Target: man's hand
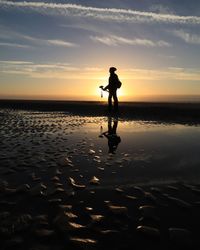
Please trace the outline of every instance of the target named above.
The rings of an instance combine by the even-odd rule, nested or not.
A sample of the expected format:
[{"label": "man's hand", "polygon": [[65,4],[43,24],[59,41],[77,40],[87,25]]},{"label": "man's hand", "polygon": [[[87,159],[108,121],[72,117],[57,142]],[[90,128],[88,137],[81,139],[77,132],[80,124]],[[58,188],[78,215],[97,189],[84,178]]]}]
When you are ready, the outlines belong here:
[{"label": "man's hand", "polygon": [[109,86],[104,87],[103,85],[99,86],[99,89],[100,87],[103,91],[107,91],[108,87]]}]

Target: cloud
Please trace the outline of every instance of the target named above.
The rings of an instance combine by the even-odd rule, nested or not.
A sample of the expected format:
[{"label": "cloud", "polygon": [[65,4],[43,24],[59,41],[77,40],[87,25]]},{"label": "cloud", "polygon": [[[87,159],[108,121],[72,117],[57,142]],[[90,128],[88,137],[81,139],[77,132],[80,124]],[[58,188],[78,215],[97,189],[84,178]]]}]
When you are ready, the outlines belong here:
[{"label": "cloud", "polygon": [[69,42],[64,40],[54,39],[56,40],[52,39],[54,40],[48,39],[43,39],[30,36],[24,35],[19,35],[18,33],[18,36],[25,40],[30,41],[36,44],[43,45],[50,45],[62,47],[78,47],[78,45],[74,43]]},{"label": "cloud", "polygon": [[0,69],[1,67],[0,73],[25,75],[34,78],[52,78],[52,76],[57,77],[55,78],[60,78],[60,74],[61,74],[61,78],[66,75],[67,78],[67,73],[78,72],[79,68],[71,66],[70,64],[64,63],[57,63],[47,64],[37,63],[22,61],[0,61]]},{"label": "cloud", "polygon": [[112,36],[101,37],[95,36],[90,36],[91,39],[96,42],[99,42],[106,45],[111,46],[128,45],[136,45],[150,47],[171,47],[171,44],[162,40],[156,41],[154,41],[146,39],[138,39],[140,38],[133,39],[129,39],[122,37],[120,37],[112,35]]},{"label": "cloud", "polygon": [[148,23],[154,22],[158,23],[189,24],[200,24],[200,16],[182,16],[171,14],[167,14],[151,12],[139,11],[131,9],[104,8],[99,8],[80,5],[67,3],[65,4],[50,2],[29,2],[25,1],[21,2],[7,1],[2,0],[4,1],[0,1],[0,8],[7,10],[10,8],[15,8],[21,11],[28,11],[28,10],[36,12],[45,15],[73,16],[85,18],[91,18],[100,20],[105,21],[126,22],[133,23],[131,22]]},{"label": "cloud", "polygon": [[68,47],[77,47],[77,45],[73,43],[64,41],[62,40],[48,40],[44,41],[51,45],[59,46]]},{"label": "cloud", "polygon": [[[23,42],[23,44],[19,43],[3,42],[0,42],[0,46],[6,46],[22,48],[26,48],[33,47],[39,45],[53,46],[62,47],[69,47],[67,48],[79,47],[79,45],[75,43],[70,42],[65,40],[57,39],[45,39],[22,34],[4,27],[5,26],[0,26],[1,31],[0,36],[1,39],[12,40],[23,41]],[[31,46],[24,43],[27,43],[28,41],[30,45],[31,43]]]},{"label": "cloud", "polygon": [[9,64],[7,65],[12,64],[17,65],[30,64],[34,64],[32,62],[26,61],[9,61],[5,60],[3,61],[4,60],[0,61],[0,64]]},{"label": "cloud", "polygon": [[191,44],[195,44],[200,45],[200,35],[192,34],[189,33],[182,30],[174,30],[173,33],[176,37],[180,38],[187,43]]},{"label": "cloud", "polygon": [[0,62],[0,74],[4,73],[5,74],[11,74],[20,75],[33,78],[48,79],[96,79],[96,73],[101,71],[103,70],[102,68],[92,67],[84,67],[80,68],[67,63],[37,63],[26,61],[16,61],[12,60],[8,61],[3,60],[1,61]]},{"label": "cloud", "polygon": [[30,48],[30,46],[22,44],[14,43],[4,42],[0,42],[0,46],[5,46],[19,48]]},{"label": "cloud", "polygon": [[[83,67],[77,67],[67,63],[38,63],[23,61],[15,61],[12,60],[8,61],[0,61],[0,73],[20,75],[33,78],[56,79],[99,79],[100,76],[99,73],[105,74],[106,70],[102,68],[97,68],[83,65]],[[192,68],[182,68],[170,67],[172,68],[160,69],[162,70],[154,69],[136,68],[132,68],[120,69],[120,73],[123,77],[123,81],[126,81],[127,79],[136,80],[148,80],[152,81],[159,80],[181,80],[200,81],[200,69]]]},{"label": "cloud", "polygon": [[126,79],[143,80],[185,80],[196,81],[200,81],[200,69],[194,68],[185,68],[169,67],[169,68],[157,70],[158,69],[146,69],[130,68],[122,70],[123,74],[126,75]]},{"label": "cloud", "polygon": [[94,72],[98,72],[103,71],[103,68],[93,67],[85,67],[84,69],[85,71]]}]

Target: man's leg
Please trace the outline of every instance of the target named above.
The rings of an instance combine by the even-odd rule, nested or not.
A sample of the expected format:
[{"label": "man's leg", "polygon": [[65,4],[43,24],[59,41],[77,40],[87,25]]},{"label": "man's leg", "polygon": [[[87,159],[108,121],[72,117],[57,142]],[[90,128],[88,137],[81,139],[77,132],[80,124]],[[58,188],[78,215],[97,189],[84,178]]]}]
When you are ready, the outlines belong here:
[{"label": "man's leg", "polygon": [[108,101],[108,110],[111,111],[112,109],[112,93],[109,92]]},{"label": "man's leg", "polygon": [[118,104],[117,91],[114,91],[113,95],[114,103],[114,110],[117,111],[118,111]]}]

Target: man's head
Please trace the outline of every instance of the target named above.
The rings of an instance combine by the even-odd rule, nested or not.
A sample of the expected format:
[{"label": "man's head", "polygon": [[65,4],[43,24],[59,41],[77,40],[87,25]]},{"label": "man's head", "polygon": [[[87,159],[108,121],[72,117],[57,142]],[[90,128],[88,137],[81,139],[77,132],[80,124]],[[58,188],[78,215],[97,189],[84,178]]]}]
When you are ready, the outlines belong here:
[{"label": "man's head", "polygon": [[110,73],[114,73],[117,69],[114,67],[110,67],[109,71]]}]

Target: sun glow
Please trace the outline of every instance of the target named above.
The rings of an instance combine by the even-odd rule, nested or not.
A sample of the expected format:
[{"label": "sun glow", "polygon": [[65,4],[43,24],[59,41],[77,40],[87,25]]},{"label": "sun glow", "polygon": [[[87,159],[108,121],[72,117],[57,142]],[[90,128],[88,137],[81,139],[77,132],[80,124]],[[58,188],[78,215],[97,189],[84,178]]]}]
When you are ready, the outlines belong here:
[{"label": "sun glow", "polygon": [[125,90],[124,90],[122,86],[121,88],[117,90],[117,94],[119,97],[123,97],[126,96]]}]

